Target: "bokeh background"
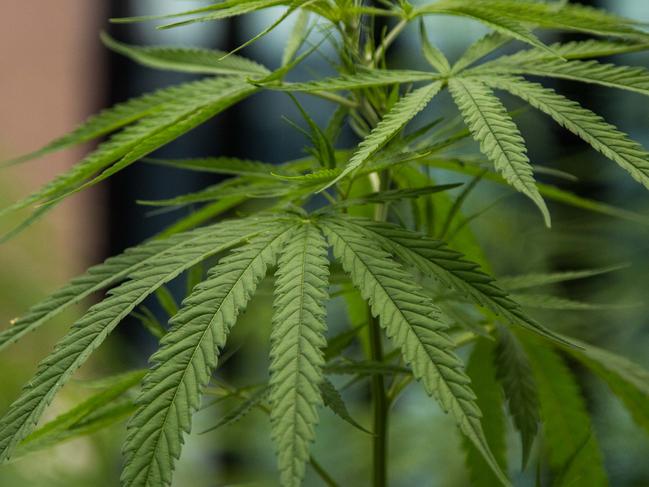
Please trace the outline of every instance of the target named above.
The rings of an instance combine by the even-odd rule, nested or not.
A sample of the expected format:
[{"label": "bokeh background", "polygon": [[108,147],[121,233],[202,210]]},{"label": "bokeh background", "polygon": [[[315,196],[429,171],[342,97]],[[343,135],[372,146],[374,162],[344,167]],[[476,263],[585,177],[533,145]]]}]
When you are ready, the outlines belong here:
[{"label": "bokeh background", "polygon": [[[66,132],[94,111],[143,92],[192,78],[144,68],[108,52],[99,42],[98,33],[103,28],[122,41],[139,44],[180,44],[232,49],[260,30],[279,13],[273,9],[243,18],[160,32],[150,23],[118,26],[108,24],[109,17],[171,12],[205,4],[194,0],[67,0],[63,2],[32,2],[4,0],[0,4],[0,161],[29,151]],[[501,199],[504,190],[486,185],[468,200],[469,209],[501,201],[472,225],[499,275],[590,267],[627,263],[629,267],[613,274],[560,287],[555,290],[575,299],[630,305],[622,309],[592,312],[544,312],[538,317],[550,326],[624,354],[649,368],[649,323],[645,304],[649,257],[649,227],[552,205],[554,227],[546,230],[535,213],[517,195]],[[146,238],[181,216],[181,212],[152,215],[134,200],[164,198],[213,183],[208,177],[137,164],[95,189],[73,197],[26,232],[0,248],[0,327],[81,270]],[[277,162],[301,156],[305,143],[304,138],[280,118],[284,115],[299,118],[285,94],[259,94],[159,152],[161,156],[228,155]],[[394,486],[468,486],[455,426],[415,387],[396,406],[391,428],[392,476]],[[246,482],[274,485],[274,459],[265,416],[254,413],[235,425],[213,434],[191,436],[183,455],[175,485],[197,487]],[[649,195],[628,176],[542,116],[527,111],[517,119],[529,145],[532,159],[540,164],[569,171],[579,177],[579,183],[549,180],[576,193],[648,215]],[[0,486],[118,486],[122,427],[81,439],[24,458],[0,469]],[[614,487],[649,487],[649,442],[603,385],[571,363],[582,384]],[[370,439],[323,411],[315,454],[344,486],[369,485],[366,460]],[[648,101],[637,95],[561,82],[555,88],[599,112],[649,147]],[[232,339],[243,347],[223,372],[243,383],[265,380],[270,297],[261,292]],[[0,355],[0,411],[5,409],[34,371],[36,363],[73,320],[75,313],[70,313]],[[126,321],[78,377],[99,377],[144,365],[156,343],[136,322]],[[68,151],[0,172],[0,204],[5,205],[76,162],[88,148]],[[478,23],[436,16],[428,21],[428,33],[452,60],[485,31]],[[244,50],[243,54],[271,66],[278,65],[290,21],[263,40]],[[423,58],[417,51],[416,29],[410,29],[389,55],[394,67],[424,67]],[[649,3],[644,0],[601,0],[588,2],[636,18],[649,22]],[[349,397],[352,414],[365,426],[370,422],[366,388],[351,389]],[[55,416],[88,392],[72,383],[55,402],[47,417]],[[307,78],[329,73],[325,57],[315,57],[292,77]],[[304,99],[304,104],[321,123],[327,119],[333,108],[325,102]],[[443,97],[423,116],[455,116],[448,99]],[[334,300],[329,309],[333,328],[344,326],[345,316],[340,302]],[[199,415],[196,432],[211,424],[222,410],[211,408]],[[649,67],[649,54],[623,55],[622,62]],[[577,38],[545,32],[547,42]],[[519,478],[516,485],[533,485],[532,479]],[[306,485],[322,485],[310,473]]]}]

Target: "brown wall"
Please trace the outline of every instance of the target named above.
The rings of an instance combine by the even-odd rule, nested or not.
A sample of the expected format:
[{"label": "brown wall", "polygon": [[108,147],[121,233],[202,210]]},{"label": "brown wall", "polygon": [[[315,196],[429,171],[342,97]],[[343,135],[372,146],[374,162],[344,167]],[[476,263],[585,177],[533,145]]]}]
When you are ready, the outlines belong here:
[{"label": "brown wall", "polygon": [[[32,150],[71,129],[97,108],[102,99],[101,48],[96,36],[105,15],[97,6],[100,2],[85,0],[42,1],[0,0],[0,160]],[[7,245],[0,247],[0,262],[17,257],[37,259],[32,265],[41,267],[61,280],[77,271],[98,255],[98,213],[101,200],[98,191],[72,197],[34,227]],[[0,171],[0,200],[4,204],[47,181],[79,159],[85,148],[52,155],[31,163]],[[41,258],[28,247],[42,250]],[[0,222],[0,228],[5,228],[5,222]]]}]

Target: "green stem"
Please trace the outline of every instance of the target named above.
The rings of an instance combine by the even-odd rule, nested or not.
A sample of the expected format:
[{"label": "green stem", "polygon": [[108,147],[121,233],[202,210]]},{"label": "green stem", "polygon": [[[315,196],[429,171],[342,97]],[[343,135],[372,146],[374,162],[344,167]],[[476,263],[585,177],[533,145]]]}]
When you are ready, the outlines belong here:
[{"label": "green stem", "polygon": [[325,91],[308,91],[307,94],[331,101],[351,108],[355,108],[359,105],[354,101],[339,95]]},{"label": "green stem", "polygon": [[[371,387],[373,407],[373,476],[373,487],[387,487],[387,461],[389,400],[383,374],[375,374],[371,380]],[[378,319],[373,317],[370,308],[369,313],[369,335],[370,359],[378,363],[383,362],[384,358],[382,343],[382,332]],[[384,191],[389,185],[389,174],[385,171],[380,173],[371,173],[370,182],[375,191]],[[374,218],[378,221],[385,221],[387,214],[387,205],[376,205]]]},{"label": "green stem", "polygon": [[332,487],[339,487],[335,481],[313,457],[310,457],[309,463],[314,470],[320,477],[327,486]]},{"label": "green stem", "polygon": [[383,40],[374,53],[372,61],[374,66],[378,65],[382,57],[385,53],[387,49],[396,39],[403,30],[408,24],[408,19],[401,19],[397,24],[388,34]]},{"label": "green stem", "polygon": [[[373,464],[372,483],[373,487],[387,487],[387,462],[388,432],[388,416],[389,404],[385,386],[384,377],[382,374],[375,374],[372,378],[371,385],[373,408]],[[372,360],[379,362],[383,362],[383,351],[381,339],[381,330],[377,319],[370,316],[369,331],[370,356]]]}]

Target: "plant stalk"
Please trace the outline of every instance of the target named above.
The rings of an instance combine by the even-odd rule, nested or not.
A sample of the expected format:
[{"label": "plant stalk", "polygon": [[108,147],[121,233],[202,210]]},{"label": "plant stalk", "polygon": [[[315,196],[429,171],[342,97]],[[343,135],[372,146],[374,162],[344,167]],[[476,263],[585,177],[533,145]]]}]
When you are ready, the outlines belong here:
[{"label": "plant stalk", "polygon": [[[387,487],[387,459],[388,437],[388,418],[389,404],[383,374],[376,374],[372,376],[371,384],[371,388],[373,407],[373,462],[372,483],[373,487]],[[381,330],[377,319],[370,315],[369,330],[370,356],[373,361],[379,362],[383,362],[383,349],[381,339]]]},{"label": "plant stalk", "polygon": [[340,487],[335,481],[323,467],[312,457],[310,457],[309,462],[311,466],[314,470],[320,477],[323,482],[329,487]]},{"label": "plant stalk", "polygon": [[[390,402],[383,374],[374,374],[371,379],[371,394],[373,409],[372,469],[372,487],[387,487],[388,457],[388,423]],[[378,318],[373,317],[370,308],[368,314],[369,355],[371,360],[381,364],[384,360],[382,341],[382,332]],[[389,46],[396,38],[403,29],[407,23],[402,21],[389,33],[376,50],[366,61],[369,67],[375,67]],[[359,101],[359,108],[371,126],[376,126],[381,118],[367,98],[362,97]],[[383,171],[379,173],[371,173],[368,178],[373,190],[379,192],[388,188],[390,183],[389,172]],[[385,221],[387,216],[387,205],[376,205],[374,219],[378,221]]]},{"label": "plant stalk", "polygon": [[[373,466],[372,483],[373,487],[387,487],[387,468],[388,430],[389,398],[383,374],[375,374],[371,380],[371,387],[373,407]],[[382,332],[378,319],[372,316],[371,309],[369,309],[369,333],[370,359],[378,363],[383,363],[384,357],[382,343]],[[386,170],[382,172],[370,174],[370,183],[374,191],[383,191],[387,189],[389,184],[389,174]],[[374,219],[378,221],[385,221],[387,217],[387,207],[384,203],[375,207]]]},{"label": "plant stalk", "polygon": [[399,35],[408,24],[408,19],[401,19],[397,24],[388,34],[383,40],[378,47],[374,53],[373,57],[372,62],[374,66],[378,65],[378,64],[390,45],[396,40]]}]

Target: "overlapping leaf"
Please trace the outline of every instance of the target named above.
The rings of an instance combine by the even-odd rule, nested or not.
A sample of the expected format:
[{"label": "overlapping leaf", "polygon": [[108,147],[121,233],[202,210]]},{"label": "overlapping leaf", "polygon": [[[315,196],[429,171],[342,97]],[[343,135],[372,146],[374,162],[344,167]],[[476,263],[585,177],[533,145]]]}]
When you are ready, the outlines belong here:
[{"label": "overlapping leaf", "polygon": [[[457,61],[453,65],[452,69],[454,73],[461,71],[467,67],[480,60],[508,42],[509,42],[511,38],[498,32],[493,32],[481,38],[477,41],[470,45]],[[553,54],[548,54],[547,49],[538,49],[538,51],[548,55],[553,56]]]},{"label": "overlapping leaf", "polygon": [[167,239],[154,240],[127,250],[123,254],[110,258],[105,262],[90,268],[86,273],[72,280],[68,284],[33,307],[23,316],[15,320],[11,326],[0,333],[0,349],[13,343],[29,332],[36,329],[71,306],[82,301],[93,293],[111,286],[124,279],[138,269],[146,266],[149,261],[164,252],[173,251],[178,248],[183,248],[187,243],[204,238],[205,233],[214,232],[214,226],[186,233],[178,234]]},{"label": "overlapping leaf", "polygon": [[[182,91],[176,93],[175,99],[164,104],[163,108],[118,133],[83,160],[67,172],[60,175],[40,190],[1,211],[0,214],[13,210],[24,208],[38,202],[45,202],[60,198],[85,186],[99,182],[195,127],[246,96],[254,92],[256,88],[243,84],[239,78],[224,77],[204,80],[183,85]],[[91,177],[101,171],[100,175],[89,181]]]},{"label": "overlapping leaf", "polygon": [[505,393],[509,410],[515,425],[521,436],[522,448],[522,463],[524,468],[527,463],[531,449],[539,428],[540,418],[537,388],[533,373],[525,351],[514,334],[503,327],[499,327],[497,335],[498,341],[494,353],[493,359],[496,369],[497,377]]},{"label": "overlapping leaf", "polygon": [[502,483],[509,486],[507,478],[502,472],[485,439],[480,420],[481,413],[476,403],[476,398],[470,387],[470,379],[466,376],[462,362],[454,353],[454,344],[447,334],[447,325],[439,310],[396,262],[375,243],[361,235],[344,221],[328,219],[323,222],[325,232],[333,248],[334,254],[340,261],[365,299],[369,301],[373,314],[379,317],[381,325],[400,348],[404,359],[411,367],[414,375],[423,385],[427,392],[437,398],[444,410],[452,414],[462,432],[470,439]]},{"label": "overlapping leaf", "polygon": [[451,0],[449,1],[442,1],[420,7],[417,11],[417,15],[428,14],[446,14],[472,18],[484,24],[502,34],[540,48],[546,48],[545,46],[531,30],[523,23],[517,20],[502,14],[502,12],[487,8],[481,3],[479,5],[475,2],[457,1]]},{"label": "overlapping leaf", "polygon": [[482,78],[487,84],[497,88],[503,89],[521,98],[534,107],[549,115],[558,123],[588,143],[595,149],[618,164],[632,175],[632,177],[649,189],[649,154],[636,142],[594,113],[582,107],[577,103],[562,96],[538,84],[529,82],[522,79],[499,76]]},{"label": "overlapping leaf", "polygon": [[[124,419],[124,411],[130,411],[129,407],[121,407],[126,404],[130,405],[130,401],[117,399],[139,383],[143,377],[141,370],[123,374],[115,378],[101,391],[92,395],[68,411],[60,415],[29,435],[25,439],[19,446],[16,452],[16,457],[52,446],[80,435],[85,434],[90,426],[97,426],[97,419],[101,418],[101,422]],[[106,412],[111,412],[107,417]]]},{"label": "overlapping leaf", "polygon": [[502,104],[489,88],[479,82],[466,79],[455,78],[450,80],[449,87],[455,101],[463,115],[463,117],[475,140],[480,143],[481,150],[493,162],[495,167],[513,187],[527,196],[537,205],[544,217],[546,225],[550,226],[550,216],[545,203],[536,186],[532,167],[526,153],[525,143],[517,127]]},{"label": "overlapping leaf", "polygon": [[264,408],[263,404],[268,395],[268,387],[262,386],[253,390],[253,392],[242,396],[242,400],[239,404],[228,411],[220,417],[216,424],[212,425],[207,429],[201,432],[201,435],[235,423],[243,419],[256,408]]},{"label": "overlapping leaf", "polygon": [[52,353],[41,362],[34,377],[25,387],[20,397],[12,404],[0,423],[0,462],[10,457],[17,444],[29,434],[54,396],[73,374],[101,344],[115,327],[147,297],[159,287],[203,260],[239,244],[243,239],[261,231],[264,226],[258,225],[255,231],[246,224],[232,223],[203,235],[200,241],[190,241],[178,248],[160,254],[148,261],[145,267],[136,269],[128,275],[130,280],[111,290],[108,297],[94,306],[75,324],[71,330],[56,346]]},{"label": "overlapping leaf", "polygon": [[228,157],[215,157],[213,158],[173,159],[147,159],[146,162],[162,166],[175,168],[184,170],[222,174],[241,176],[251,176],[259,178],[275,179],[274,173],[284,172],[275,165],[258,161]]},{"label": "overlapping leaf", "polygon": [[178,207],[191,204],[213,201],[233,197],[256,198],[271,198],[285,195],[291,191],[291,186],[281,181],[265,179],[236,178],[227,180],[208,187],[202,190],[167,199],[159,200],[142,200],[138,201],[141,205],[156,206],[174,206]]},{"label": "overlapping leaf", "polygon": [[181,25],[194,22],[202,22],[210,20],[217,20],[230,17],[237,16],[278,5],[283,4],[282,0],[227,0],[215,4],[170,14],[149,16],[116,18],[110,20],[115,23],[126,23],[182,17],[197,16],[188,20],[168,25],[170,26]]},{"label": "overlapping leaf", "polygon": [[541,59],[527,61],[519,63],[491,63],[480,66],[469,71],[473,74],[490,74],[494,73],[523,74],[564,79],[593,84],[635,92],[646,96],[649,95],[649,70],[641,67],[620,66],[607,63],[602,63],[593,60],[587,61],[574,60],[568,61]]},{"label": "overlapping leaf", "polygon": [[190,82],[166,88],[131,99],[125,102],[119,103],[94,115],[72,132],[54,140],[42,148],[38,150],[8,162],[9,164],[39,157],[50,153],[93,140],[118,130],[158,111],[168,103],[183,97],[188,92],[193,91],[194,83]]},{"label": "overlapping leaf", "polygon": [[[233,0],[235,1],[225,2],[209,7],[204,7],[203,11],[213,10],[213,12],[203,15],[199,15],[186,20],[182,20],[169,24],[163,26],[162,28],[173,28],[198,23],[222,20],[228,18],[240,16],[245,14],[262,10],[281,5],[287,2],[280,0],[253,0],[241,1]],[[295,1],[290,3],[290,8],[295,8],[299,5],[299,1]]]},{"label": "overlapping leaf", "polygon": [[323,403],[319,386],[323,380],[322,367],[324,363],[323,349],[326,344],[325,302],[327,298],[328,278],[327,245],[319,229],[308,223],[301,226],[292,236],[290,241],[282,251],[278,264],[271,338],[270,391],[271,415],[271,433],[276,446],[282,486],[301,486],[309,456],[309,448],[315,437],[314,429],[318,419],[317,407]]},{"label": "overlapping leaf", "polygon": [[424,22],[420,21],[420,40],[424,56],[430,65],[439,72],[444,74],[450,72],[450,64],[448,60],[441,50],[429,41]]},{"label": "overlapping leaf", "polygon": [[500,56],[479,66],[475,70],[487,70],[501,66],[509,66],[524,65],[540,61],[549,62],[556,61],[555,54],[567,60],[579,60],[609,56],[645,50],[649,49],[649,42],[637,42],[602,40],[589,39],[582,41],[575,41],[564,43],[556,43],[549,46],[554,54],[550,53],[543,49],[535,49],[521,50],[512,54]]},{"label": "overlapping leaf", "polygon": [[[472,387],[477,397],[476,401],[483,415],[483,425],[486,439],[496,459],[503,470],[507,471],[506,440],[506,425],[504,412],[503,395],[496,380],[496,372],[493,361],[494,355],[494,344],[486,338],[481,338],[477,342],[472,352],[467,365],[467,374],[471,379]],[[470,475],[472,487],[491,487],[498,484],[498,480],[489,466],[471,443],[465,439],[464,446],[466,453],[466,465]]]},{"label": "overlapping leaf", "polygon": [[310,31],[309,27],[310,13],[306,10],[300,10],[294,25],[293,25],[291,32],[286,42],[282,56],[281,66],[288,66],[294,58],[305,41]]},{"label": "overlapping leaf", "polygon": [[239,312],[244,309],[266,271],[268,266],[273,264],[289,230],[286,225],[276,225],[273,231],[265,232],[225,258],[209,272],[208,278],[196,287],[190,296],[185,300],[179,313],[171,320],[172,328],[161,340],[161,347],[150,359],[155,365],[145,378],[142,391],[137,400],[139,408],[128,424],[128,433],[124,448],[126,463],[122,476],[124,486],[165,486],[171,483],[175,460],[179,457],[184,435],[190,431],[192,414],[198,409],[203,389],[207,384],[217,363],[219,351],[224,345],[230,330],[235,323]]},{"label": "overlapping leaf", "polygon": [[429,13],[445,13],[472,17],[501,32],[529,43],[539,43],[538,39],[523,35],[520,29],[522,25],[535,25],[539,27],[574,31],[606,36],[615,36],[625,38],[635,38],[646,39],[648,34],[634,27],[632,20],[601,10],[571,3],[560,5],[550,3],[510,0],[482,0],[478,3],[470,0],[442,0],[435,3],[423,6],[416,10],[416,14]]},{"label": "overlapping leaf", "polygon": [[537,386],[543,430],[544,445],[550,465],[558,477],[557,482],[561,485],[573,485],[604,486],[608,485],[601,454],[583,398],[573,376],[558,354],[537,341],[526,338],[523,343],[532,368]]},{"label": "overlapping leaf", "polygon": [[[580,196],[571,192],[548,184],[538,183],[539,192],[546,198],[571,206],[585,210],[632,222],[644,226],[649,225],[649,218],[639,213]],[[424,158],[417,160],[422,164],[472,176],[482,175],[483,179],[504,185],[508,184],[503,178],[494,172],[484,173],[482,166],[463,164],[461,160],[453,160],[437,158]]]},{"label": "overlapping leaf", "polygon": [[649,433],[649,372],[637,364],[626,358],[608,351],[578,341],[582,348],[579,352],[572,350],[567,351],[585,365],[608,385],[611,390],[622,402],[638,425]]},{"label": "overlapping leaf", "polygon": [[599,303],[593,303],[576,300],[548,294],[516,294],[512,296],[523,306],[527,308],[538,309],[572,311],[587,311],[608,310],[629,308],[629,305],[621,304]]},{"label": "overlapping leaf", "polygon": [[373,433],[361,426],[350,414],[342,396],[332,383],[325,377],[320,386],[320,392],[321,392],[324,405],[328,407],[331,411],[346,422],[364,433],[372,435]]},{"label": "overlapping leaf", "polygon": [[612,266],[599,268],[579,270],[562,271],[549,273],[535,273],[504,277],[499,277],[499,282],[506,290],[518,290],[543,286],[602,275],[622,269],[627,266],[622,265]]},{"label": "overlapping leaf", "polygon": [[357,150],[352,156],[343,170],[328,186],[333,184],[363,164],[402,130],[409,121],[425,108],[442,87],[442,82],[435,82],[411,92],[399,100],[371,132],[359,145]]},{"label": "overlapping leaf", "polygon": [[449,248],[445,243],[388,223],[383,223],[360,219],[347,220],[347,225],[353,225],[357,232],[365,233],[368,239],[376,241],[389,252],[424,274],[437,278],[444,284],[456,290],[477,304],[485,307],[513,324],[519,324],[534,332],[559,343],[565,343],[564,339],[543,327],[524,314],[519,305],[509,297],[505,291],[500,288],[493,278],[481,271],[478,265],[469,261],[461,254]]},{"label": "overlapping leaf", "polygon": [[235,55],[229,55],[225,52],[207,49],[197,48],[153,46],[138,46],[130,45],[116,41],[106,34],[102,33],[102,40],[107,47],[145,66],[166,70],[191,73],[233,75],[242,76],[267,76],[271,72],[266,68],[257,62]]}]

